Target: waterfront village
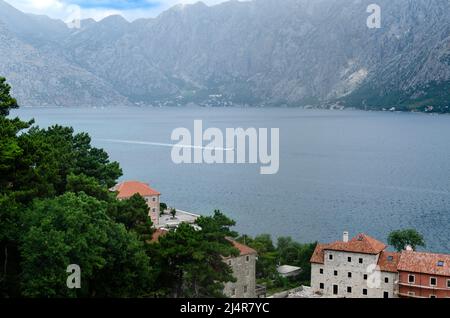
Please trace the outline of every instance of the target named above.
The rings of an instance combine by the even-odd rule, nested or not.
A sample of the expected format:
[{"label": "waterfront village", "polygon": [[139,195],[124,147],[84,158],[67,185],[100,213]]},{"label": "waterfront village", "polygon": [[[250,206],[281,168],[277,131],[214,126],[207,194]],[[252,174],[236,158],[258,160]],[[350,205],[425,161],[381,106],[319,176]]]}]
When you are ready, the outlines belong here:
[{"label": "waterfront village", "polygon": [[[365,234],[358,234],[351,239],[348,232],[343,232],[342,238],[332,243],[318,243],[310,260],[311,266],[311,286],[301,286],[271,295],[267,295],[265,286],[256,284],[256,264],[258,256],[255,250],[230,238],[227,239],[240,251],[238,256],[223,259],[232,269],[236,282],[226,284],[224,293],[227,297],[236,298],[262,298],[266,297],[279,298],[397,298],[450,298],[450,255],[415,251],[408,245],[402,252],[389,252],[386,244]],[[119,200],[127,199],[138,193],[146,200],[149,209],[149,216],[152,220],[155,230],[150,244],[158,244],[158,240],[170,230],[175,230],[180,223],[187,223],[196,226],[195,222],[199,215],[185,211],[168,208],[161,212],[161,193],[151,188],[148,184],[136,181],[126,181],[110,189],[116,192]],[[284,277],[295,277],[304,269],[286,264],[278,266],[277,272]]]}]

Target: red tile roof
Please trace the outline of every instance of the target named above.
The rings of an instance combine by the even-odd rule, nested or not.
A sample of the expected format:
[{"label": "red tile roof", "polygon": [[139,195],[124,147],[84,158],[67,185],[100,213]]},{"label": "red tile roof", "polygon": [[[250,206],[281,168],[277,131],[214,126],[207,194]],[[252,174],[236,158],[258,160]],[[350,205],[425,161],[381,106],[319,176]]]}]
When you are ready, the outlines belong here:
[{"label": "red tile roof", "polygon": [[161,194],[157,191],[153,189],[147,184],[141,182],[135,181],[126,181],[115,186],[112,190],[118,192],[118,196],[116,196],[120,199],[126,199],[131,197],[136,194],[139,194],[144,197],[147,196],[152,196],[159,195]]},{"label": "red tile roof", "polygon": [[240,243],[230,238],[227,238],[227,240],[231,242],[234,246],[236,248],[239,250],[241,256],[256,254],[257,254],[257,251],[251,248],[250,247]]},{"label": "red tile roof", "polygon": [[328,245],[329,244],[317,244],[317,245],[312,256],[310,260],[311,263],[324,264],[324,251]]},{"label": "red tile roof", "polygon": [[376,255],[380,253],[388,247],[383,243],[365,234],[359,234],[348,242],[339,241],[329,244],[326,249],[329,250],[348,252]]},{"label": "red tile roof", "polygon": [[[401,255],[400,260],[398,266],[398,271],[402,271],[409,272],[429,274],[450,277],[450,255],[446,254],[440,254],[428,253],[409,251],[403,251]],[[444,266],[438,266],[438,262],[442,262]]]},{"label": "red tile roof", "polygon": [[380,253],[385,250],[387,246],[383,243],[367,235],[363,234],[359,234],[348,242],[338,241],[328,244],[318,244],[310,260],[311,263],[324,264],[324,251],[329,250],[347,252],[376,255]]},{"label": "red tile roof", "polygon": [[397,272],[397,268],[400,258],[401,254],[396,252],[390,252],[384,251],[379,255],[378,266],[379,266],[381,271],[387,272],[391,272],[395,273]]}]

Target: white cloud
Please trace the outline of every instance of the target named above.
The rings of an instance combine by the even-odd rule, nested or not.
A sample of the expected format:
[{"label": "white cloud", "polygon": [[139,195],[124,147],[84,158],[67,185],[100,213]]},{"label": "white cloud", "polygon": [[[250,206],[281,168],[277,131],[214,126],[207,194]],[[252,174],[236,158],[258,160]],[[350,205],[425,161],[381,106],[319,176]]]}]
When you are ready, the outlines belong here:
[{"label": "white cloud", "polygon": [[[154,17],[163,11],[177,4],[190,4],[198,2],[198,0],[158,0],[150,1],[151,2],[160,4],[154,7],[140,9],[124,10],[120,10],[104,8],[93,8],[91,4],[88,8],[81,8],[81,19],[92,18],[99,20],[107,16],[114,14],[120,14],[129,20],[134,20],[138,18]],[[63,0],[4,0],[22,11],[28,13],[41,14],[66,21],[73,16],[75,6],[68,4],[71,1]],[[211,5],[226,1],[227,0],[203,0],[204,3]]]}]

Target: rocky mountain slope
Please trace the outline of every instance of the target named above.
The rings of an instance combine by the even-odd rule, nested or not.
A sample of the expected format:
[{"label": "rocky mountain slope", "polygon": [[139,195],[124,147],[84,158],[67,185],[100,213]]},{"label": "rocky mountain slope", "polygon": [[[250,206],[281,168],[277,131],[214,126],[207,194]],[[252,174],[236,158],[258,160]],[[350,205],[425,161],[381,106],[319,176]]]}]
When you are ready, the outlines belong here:
[{"label": "rocky mountain slope", "polygon": [[[44,52],[32,44],[42,33],[36,29],[36,34],[30,35],[24,28],[12,29],[0,19],[0,75],[6,77],[8,82],[12,84],[14,93],[21,105],[36,106],[82,106],[87,105],[108,106],[129,105],[129,101],[115,90],[110,83],[80,67],[76,64],[66,60],[59,55],[50,51]],[[45,40],[40,40],[40,45],[53,42],[53,38],[45,36]],[[3,10],[4,3],[0,3],[1,16],[14,16]],[[26,15],[19,16],[20,20],[11,20],[18,24],[29,19]],[[15,9],[8,8],[16,15]]]},{"label": "rocky mountain slope", "polygon": [[446,0],[378,0],[382,13],[381,29],[369,29],[365,23],[369,14],[365,11],[372,0],[257,0],[245,2],[231,1],[210,7],[202,3],[186,6],[176,6],[154,19],[143,19],[130,23],[118,16],[110,17],[98,22],[83,21],[81,30],[70,30],[59,21],[23,14],[0,1],[0,72],[11,81],[22,104],[33,105],[118,105],[122,104],[177,105],[193,102],[218,106],[236,104],[265,105],[329,105],[337,102],[349,106],[368,108],[396,107],[400,109],[420,109],[432,105],[438,110],[450,105],[450,2]]}]

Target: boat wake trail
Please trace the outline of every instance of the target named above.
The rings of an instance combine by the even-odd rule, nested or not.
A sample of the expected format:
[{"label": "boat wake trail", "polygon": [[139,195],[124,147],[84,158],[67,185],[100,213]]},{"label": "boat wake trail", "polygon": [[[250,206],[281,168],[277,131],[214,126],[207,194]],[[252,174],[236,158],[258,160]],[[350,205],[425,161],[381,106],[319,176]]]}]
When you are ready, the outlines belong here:
[{"label": "boat wake trail", "polygon": [[140,141],[130,140],[108,139],[96,139],[96,140],[104,142],[118,143],[127,144],[141,145],[156,146],[164,147],[177,148],[198,149],[214,151],[232,151],[235,149],[231,148],[209,147],[208,147],[193,145],[186,145],[176,144],[164,143],[156,142]]}]

